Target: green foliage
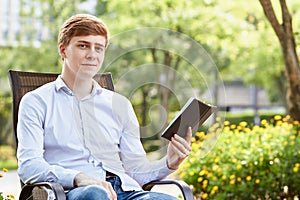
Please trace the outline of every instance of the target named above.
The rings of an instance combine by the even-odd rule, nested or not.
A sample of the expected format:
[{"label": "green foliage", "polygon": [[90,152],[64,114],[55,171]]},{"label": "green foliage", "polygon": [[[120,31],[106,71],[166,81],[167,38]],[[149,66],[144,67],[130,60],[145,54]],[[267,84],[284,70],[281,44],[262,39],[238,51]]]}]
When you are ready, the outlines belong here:
[{"label": "green foliage", "polygon": [[[7,144],[13,144],[13,140],[12,129],[11,109],[11,97],[7,95],[9,94],[4,95],[2,94],[4,96],[0,96],[0,137],[0,145]],[[1,158],[1,153],[0,156]]]},{"label": "green foliage", "polygon": [[17,169],[17,163],[16,156],[16,152],[14,147],[9,145],[1,145],[0,148],[0,159],[1,167],[4,168],[11,170],[12,169]]},{"label": "green foliage", "polygon": [[193,149],[191,154],[178,171],[178,176],[189,184],[193,186],[195,195],[201,196],[202,199],[278,199],[292,199],[299,194],[300,176],[300,126],[298,121],[293,121],[287,116],[284,118],[278,115],[274,117],[272,124],[266,120],[262,120],[260,126],[255,126],[250,129],[246,122],[242,122],[236,125],[225,120],[222,134],[212,151],[207,154],[204,158],[200,158],[201,146],[205,140],[212,136],[206,135],[202,132],[198,132],[192,144]]}]

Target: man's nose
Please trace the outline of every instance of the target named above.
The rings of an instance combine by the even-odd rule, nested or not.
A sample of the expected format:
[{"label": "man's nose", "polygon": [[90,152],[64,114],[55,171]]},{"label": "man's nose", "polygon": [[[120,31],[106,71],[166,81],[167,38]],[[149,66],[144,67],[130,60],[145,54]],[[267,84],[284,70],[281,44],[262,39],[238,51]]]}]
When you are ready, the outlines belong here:
[{"label": "man's nose", "polygon": [[96,53],[95,47],[91,47],[88,51],[86,57],[89,59],[95,59],[97,56],[97,51]]}]

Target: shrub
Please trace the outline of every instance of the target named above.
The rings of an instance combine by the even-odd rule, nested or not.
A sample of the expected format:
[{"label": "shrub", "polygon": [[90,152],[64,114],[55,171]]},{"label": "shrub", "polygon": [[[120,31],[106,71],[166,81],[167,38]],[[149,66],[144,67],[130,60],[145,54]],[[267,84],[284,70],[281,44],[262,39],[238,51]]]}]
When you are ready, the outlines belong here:
[{"label": "shrub", "polygon": [[192,142],[192,150],[190,155],[178,170],[177,175],[193,187],[194,194],[204,199],[284,199],[292,199],[300,194],[298,190],[300,183],[300,128],[298,121],[292,121],[287,115],[284,119],[279,115],[274,117],[272,124],[266,120],[262,120],[260,126],[254,126],[250,128],[246,122],[242,122],[237,125],[232,124],[228,121],[224,122],[222,133],[213,149],[204,158],[200,158],[201,146],[212,134],[205,135],[203,132],[197,132],[195,137]]}]

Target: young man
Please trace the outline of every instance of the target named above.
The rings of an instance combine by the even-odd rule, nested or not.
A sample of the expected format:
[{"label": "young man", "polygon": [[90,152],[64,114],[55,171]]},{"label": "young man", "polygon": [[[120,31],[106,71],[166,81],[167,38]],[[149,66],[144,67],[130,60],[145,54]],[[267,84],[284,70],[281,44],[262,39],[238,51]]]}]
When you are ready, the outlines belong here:
[{"label": "young man", "polygon": [[159,193],[143,191],[140,186],[153,180],[161,179],[173,172],[188,155],[191,149],[190,144],[192,134],[190,127],[187,131],[187,139],[175,135],[169,144],[167,154],[164,158],[155,162],[149,162],[146,158],[146,154],[140,141],[138,122],[129,100],[118,94],[100,87],[92,78],[99,70],[103,61],[105,50],[108,44],[109,37],[106,25],[96,17],[84,14],[80,14],[72,17],[63,24],[58,37],[59,52],[63,63],[61,75],[54,81],[26,94],[21,101],[19,111],[18,134],[19,141],[17,153],[19,165],[18,173],[24,183],[32,183],[46,181],[59,183],[66,189],[70,190],[67,194],[67,199],[85,200],[128,199],[174,199],[174,197]]}]

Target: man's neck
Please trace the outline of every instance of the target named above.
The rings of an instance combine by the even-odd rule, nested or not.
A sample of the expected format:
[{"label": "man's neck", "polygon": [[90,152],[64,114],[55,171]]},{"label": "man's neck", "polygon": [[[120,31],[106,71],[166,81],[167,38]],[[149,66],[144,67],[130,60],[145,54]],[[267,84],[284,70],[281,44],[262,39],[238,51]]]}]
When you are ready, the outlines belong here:
[{"label": "man's neck", "polygon": [[93,79],[82,79],[79,77],[67,75],[63,73],[62,73],[61,77],[67,86],[79,100],[85,97],[90,94],[93,88]]}]

